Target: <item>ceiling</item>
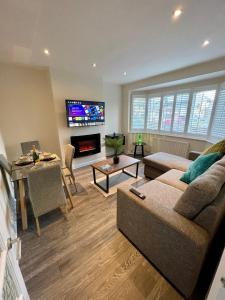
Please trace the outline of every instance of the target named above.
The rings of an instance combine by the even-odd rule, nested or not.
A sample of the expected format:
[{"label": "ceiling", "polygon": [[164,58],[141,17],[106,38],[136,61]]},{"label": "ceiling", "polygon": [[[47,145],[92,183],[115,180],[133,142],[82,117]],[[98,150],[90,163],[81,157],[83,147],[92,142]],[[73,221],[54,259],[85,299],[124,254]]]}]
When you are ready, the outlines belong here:
[{"label": "ceiling", "polygon": [[[30,65],[55,67],[78,73],[89,74],[100,77],[105,81],[122,84],[212,59],[225,55],[225,0],[219,0],[123,0],[12,0],[0,0],[0,61],[8,62],[23,63]],[[177,21],[172,20],[172,12],[178,7],[182,7],[183,13]],[[201,43],[208,38],[211,42],[209,46],[202,48]],[[46,48],[50,50],[50,56],[46,56],[42,51]],[[93,63],[97,64],[96,68],[91,67]],[[128,76],[122,75],[125,70]]]},{"label": "ceiling", "polygon": [[194,76],[188,78],[176,80],[173,80],[165,83],[155,84],[136,89],[133,91],[144,91],[155,90],[167,87],[174,87],[179,85],[191,83],[196,82],[194,83],[199,83],[199,86],[197,87],[201,86],[202,81],[206,81],[204,82],[206,86],[207,80],[208,79],[210,79],[210,82],[212,79],[216,79],[217,83],[219,83],[221,79],[223,83],[224,79],[225,79],[225,70],[223,71],[213,72],[209,74],[200,75]]}]

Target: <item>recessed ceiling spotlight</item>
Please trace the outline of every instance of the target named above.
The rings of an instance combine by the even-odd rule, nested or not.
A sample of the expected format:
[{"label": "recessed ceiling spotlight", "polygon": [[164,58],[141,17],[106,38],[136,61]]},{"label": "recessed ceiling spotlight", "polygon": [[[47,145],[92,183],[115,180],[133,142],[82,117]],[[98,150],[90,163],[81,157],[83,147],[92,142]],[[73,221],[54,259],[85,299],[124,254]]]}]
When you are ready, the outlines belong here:
[{"label": "recessed ceiling spotlight", "polygon": [[122,73],[124,74],[122,75],[127,76],[127,72],[126,71]]},{"label": "recessed ceiling spotlight", "polygon": [[94,68],[96,68],[97,64],[96,66],[96,63],[93,63],[92,66]]},{"label": "recessed ceiling spotlight", "polygon": [[50,55],[50,53],[48,49],[44,49],[44,54],[48,56]]},{"label": "recessed ceiling spotlight", "polygon": [[205,40],[202,44],[202,47],[205,47],[209,45],[210,43],[210,41],[209,40]]},{"label": "recessed ceiling spotlight", "polygon": [[176,9],[173,13],[173,18],[176,19],[181,16],[182,12],[182,10],[180,9]]}]

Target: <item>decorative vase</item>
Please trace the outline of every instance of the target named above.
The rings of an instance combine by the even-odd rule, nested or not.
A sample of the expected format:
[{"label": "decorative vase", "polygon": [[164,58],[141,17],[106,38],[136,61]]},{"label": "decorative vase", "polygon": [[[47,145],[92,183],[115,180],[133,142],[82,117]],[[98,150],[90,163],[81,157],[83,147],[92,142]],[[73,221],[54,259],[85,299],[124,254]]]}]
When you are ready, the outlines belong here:
[{"label": "decorative vase", "polygon": [[137,145],[142,145],[142,135],[143,134],[139,133],[137,139]]},{"label": "decorative vase", "polygon": [[119,162],[119,157],[118,156],[114,156],[113,158],[113,162],[114,164],[118,164]]}]

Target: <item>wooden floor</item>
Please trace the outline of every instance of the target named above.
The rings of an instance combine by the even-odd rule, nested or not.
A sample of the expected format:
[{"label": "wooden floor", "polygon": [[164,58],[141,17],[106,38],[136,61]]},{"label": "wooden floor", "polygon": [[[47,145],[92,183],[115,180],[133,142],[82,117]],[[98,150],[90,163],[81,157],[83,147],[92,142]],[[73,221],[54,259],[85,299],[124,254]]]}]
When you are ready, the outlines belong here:
[{"label": "wooden floor", "polygon": [[[59,211],[43,216],[40,220],[42,234],[39,239],[35,234],[34,227],[31,223],[28,231],[21,234],[22,242],[22,254],[21,267],[31,299],[113,299],[127,299],[132,300],[147,299],[178,300],[183,299],[179,294],[160,274],[136,249],[118,230],[116,226],[116,194],[106,198],[89,183],[92,179],[92,171],[89,166],[76,171],[76,177],[79,184],[79,192],[74,197],[75,208],[70,213],[67,222]],[[143,172],[142,166],[140,172]]]}]

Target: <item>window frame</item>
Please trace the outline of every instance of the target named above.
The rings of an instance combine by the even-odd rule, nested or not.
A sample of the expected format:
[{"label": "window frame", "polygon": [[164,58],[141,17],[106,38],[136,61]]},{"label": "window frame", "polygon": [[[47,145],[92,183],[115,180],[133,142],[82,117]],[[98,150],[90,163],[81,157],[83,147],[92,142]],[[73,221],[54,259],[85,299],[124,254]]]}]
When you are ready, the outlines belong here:
[{"label": "window frame", "polygon": [[[130,112],[130,127],[132,132],[142,132],[146,130],[146,110],[147,104],[146,106],[147,101],[146,100],[147,100],[147,96],[145,95],[139,95],[133,94],[135,95],[131,95],[131,99]],[[132,128],[133,124],[133,104],[134,98],[145,98],[145,113],[144,125],[144,129],[138,129]]]},{"label": "window frame", "polygon": [[[184,91],[184,90],[180,92],[179,91],[175,93],[174,109],[172,123],[172,128],[171,132],[176,134],[183,134],[187,133],[188,123],[189,123],[190,115],[188,115],[188,113],[190,114],[192,102],[192,92],[189,90]],[[184,131],[182,132],[175,131],[173,128],[174,126],[174,118],[176,106],[177,100],[177,96],[181,94],[187,94],[189,95],[188,100],[188,102],[186,114],[184,127]],[[190,109],[189,111],[189,107],[190,105]]]},{"label": "window frame", "polygon": [[[218,83],[217,85],[213,85],[200,88],[194,88],[192,91],[191,104],[189,113],[188,117],[188,121],[186,130],[185,134],[186,136],[195,137],[200,137],[210,139],[210,135],[209,134],[211,131],[212,122],[214,117],[215,111],[215,104],[217,100],[218,94],[219,88],[220,90]],[[206,91],[210,91],[211,90],[216,90],[214,101],[211,112],[210,117],[209,125],[208,127],[207,134],[193,134],[188,133],[188,127],[190,119],[191,114],[191,110],[194,96],[194,93],[202,92]]]},{"label": "window frame", "polygon": [[[146,104],[147,102],[146,109],[147,107],[146,112],[146,131],[149,132],[149,131],[154,132],[154,133],[159,131],[160,126],[160,122],[162,113],[162,99],[161,95],[157,94],[149,94],[151,95],[146,95]],[[156,97],[160,98],[160,105],[159,114],[158,125],[157,129],[153,130],[155,129],[148,129],[147,126],[148,109],[148,105],[150,97],[151,98],[156,98]]]},{"label": "window frame", "polygon": [[[177,89],[176,87],[166,92],[165,91],[156,93],[148,93],[150,92],[142,93],[131,93],[130,98],[130,110],[129,115],[130,113],[129,120],[130,120],[129,133],[135,133],[139,132],[144,133],[149,133],[162,135],[175,136],[183,138],[206,140],[214,139],[216,138],[211,136],[212,126],[214,118],[216,105],[217,104],[219,92],[221,88],[224,88],[225,82],[220,84],[216,84],[184,89]],[[208,127],[207,134],[192,134],[188,133],[188,129],[193,100],[194,93],[199,92],[208,91],[211,90],[216,90],[215,97],[212,109],[210,116],[209,126]],[[177,132],[173,130],[175,109],[176,107],[177,95],[181,94],[183,93],[188,93],[189,95],[187,111],[185,121],[184,132]],[[139,98],[145,98],[145,112],[144,129],[133,129],[132,125],[133,119],[132,121],[133,98]],[[149,98],[160,97],[160,105],[158,126],[158,130],[147,129],[148,108],[148,104]],[[169,96],[174,95],[173,108],[171,122],[172,122],[171,126],[170,131],[161,130],[162,113],[163,105],[163,96]]]},{"label": "window frame", "polygon": [[213,116],[211,116],[210,125],[208,132],[208,135],[209,139],[215,142],[216,141],[221,138],[212,135],[212,131],[214,119],[216,112],[217,102],[218,104],[220,91],[221,89],[225,89],[225,81],[224,83],[218,84],[218,89],[217,87],[215,99],[213,107]]},{"label": "window frame", "polygon": [[[163,113],[163,100],[165,96],[172,96],[174,97],[173,101],[173,105],[171,119],[171,124],[172,122],[173,124],[174,108],[175,99],[176,95],[174,93],[170,92],[171,93],[163,93],[161,97],[161,109]],[[160,122],[160,126],[158,128],[159,131],[166,134],[167,133],[171,133],[172,124],[171,125],[170,129],[169,131],[163,130],[161,129],[162,119],[162,115],[161,113]]]}]

